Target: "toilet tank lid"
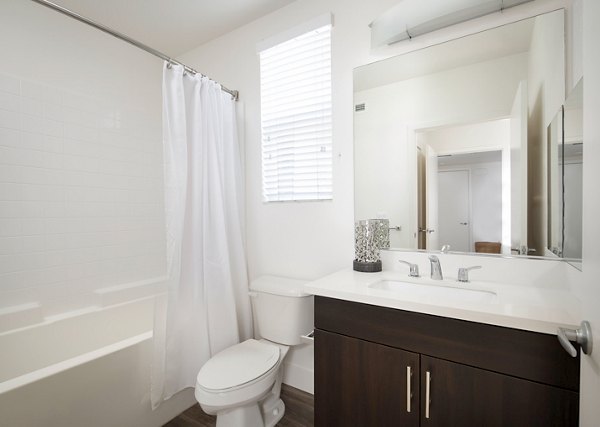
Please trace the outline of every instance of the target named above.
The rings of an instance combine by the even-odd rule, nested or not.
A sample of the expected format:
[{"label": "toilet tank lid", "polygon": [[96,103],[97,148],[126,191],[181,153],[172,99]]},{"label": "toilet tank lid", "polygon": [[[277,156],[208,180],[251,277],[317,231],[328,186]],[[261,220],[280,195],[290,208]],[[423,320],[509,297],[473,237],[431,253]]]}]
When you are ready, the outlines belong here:
[{"label": "toilet tank lid", "polygon": [[251,281],[250,286],[251,291],[268,293],[271,294],[292,297],[306,297],[311,295],[304,291],[304,285],[309,281],[282,277],[265,275]]}]

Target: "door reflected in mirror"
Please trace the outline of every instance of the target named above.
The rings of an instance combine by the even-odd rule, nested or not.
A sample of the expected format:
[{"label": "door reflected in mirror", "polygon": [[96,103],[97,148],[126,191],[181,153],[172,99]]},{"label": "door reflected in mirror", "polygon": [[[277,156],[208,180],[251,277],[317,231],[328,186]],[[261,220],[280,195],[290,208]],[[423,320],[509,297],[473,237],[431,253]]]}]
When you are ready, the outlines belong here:
[{"label": "door reflected in mirror", "polygon": [[[511,140],[511,128],[521,124],[509,118],[483,122],[421,130],[416,132],[416,150],[418,201],[418,227],[417,248],[436,251],[447,245],[452,251],[465,252],[477,252],[510,254],[514,242],[518,243],[527,238],[518,234],[520,228],[512,225],[520,221],[521,209],[512,207],[521,204],[521,184],[513,181],[521,178],[517,172],[521,170],[520,158],[510,154],[521,150],[525,142]],[[517,131],[516,136],[522,135]]]}]

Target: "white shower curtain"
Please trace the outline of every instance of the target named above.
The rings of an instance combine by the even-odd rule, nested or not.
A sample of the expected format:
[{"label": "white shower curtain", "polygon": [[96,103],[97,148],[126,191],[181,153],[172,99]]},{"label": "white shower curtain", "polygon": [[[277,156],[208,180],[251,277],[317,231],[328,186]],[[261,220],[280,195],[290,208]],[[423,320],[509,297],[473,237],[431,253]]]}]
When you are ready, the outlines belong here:
[{"label": "white shower curtain", "polygon": [[252,336],[252,319],[249,299],[244,240],[244,206],[242,162],[237,136],[235,102],[218,84],[206,78],[185,73],[182,67],[165,63],[163,73],[163,128],[167,245],[168,291],[166,297],[157,300],[154,334],[154,356],[152,386],[152,403],[153,407],[186,387],[194,387],[199,368],[215,353]]}]

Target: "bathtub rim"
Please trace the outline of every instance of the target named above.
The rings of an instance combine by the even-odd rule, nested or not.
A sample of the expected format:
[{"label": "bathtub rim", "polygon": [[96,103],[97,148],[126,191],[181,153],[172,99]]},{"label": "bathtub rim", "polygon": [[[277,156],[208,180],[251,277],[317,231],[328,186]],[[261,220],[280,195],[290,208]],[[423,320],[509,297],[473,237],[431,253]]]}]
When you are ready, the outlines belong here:
[{"label": "bathtub rim", "polygon": [[108,355],[136,345],[153,338],[153,331],[150,330],[145,332],[82,354],[73,357],[10,379],[0,383],[0,395],[30,384],[48,377],[65,371]]}]

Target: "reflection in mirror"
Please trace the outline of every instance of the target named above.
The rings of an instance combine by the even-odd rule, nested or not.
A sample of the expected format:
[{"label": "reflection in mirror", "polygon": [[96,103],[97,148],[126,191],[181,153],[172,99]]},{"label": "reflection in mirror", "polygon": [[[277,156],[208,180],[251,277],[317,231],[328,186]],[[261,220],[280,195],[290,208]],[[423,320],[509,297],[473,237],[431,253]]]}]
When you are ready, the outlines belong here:
[{"label": "reflection in mirror", "polygon": [[562,164],[563,134],[563,106],[561,106],[559,111],[554,118],[548,128],[548,185],[548,232],[547,247],[551,254],[562,257],[562,246],[563,238],[562,217],[563,213],[562,204],[562,181],[563,177]]},{"label": "reflection in mirror", "polygon": [[583,130],[583,80],[580,80],[571,93],[548,128],[548,150],[550,154],[548,158],[548,209],[549,213],[548,242],[548,249],[557,256],[573,260],[582,260],[582,214]]},{"label": "reflection in mirror", "polygon": [[[418,204],[419,230],[426,230],[418,234],[418,249],[440,250],[440,244],[449,245],[453,251],[468,252],[476,251],[475,246],[490,253],[501,253],[501,245],[503,233],[503,224],[510,227],[510,218],[503,222],[502,213],[503,182],[502,172],[503,149],[508,149],[510,130],[508,119],[456,126],[443,127],[417,133],[418,200],[425,201]],[[438,219],[432,218],[432,210],[436,215]]]},{"label": "reflection in mirror", "polygon": [[546,128],[552,119],[545,116],[547,111],[556,111],[564,100],[564,12],[560,10],[357,68],[354,73],[355,201],[355,219],[388,218],[393,229],[390,233],[390,247],[396,248],[422,249],[435,251],[449,245],[452,251],[543,255],[547,241],[546,167]]},{"label": "reflection in mirror", "polygon": [[582,209],[583,205],[582,194],[583,168],[583,82],[581,81],[568,98],[564,106],[564,132],[563,149],[561,162],[563,169],[563,186],[562,190],[563,200],[563,258],[582,259]]}]

